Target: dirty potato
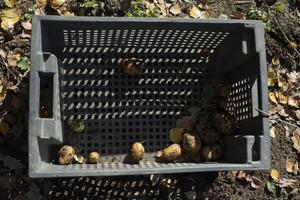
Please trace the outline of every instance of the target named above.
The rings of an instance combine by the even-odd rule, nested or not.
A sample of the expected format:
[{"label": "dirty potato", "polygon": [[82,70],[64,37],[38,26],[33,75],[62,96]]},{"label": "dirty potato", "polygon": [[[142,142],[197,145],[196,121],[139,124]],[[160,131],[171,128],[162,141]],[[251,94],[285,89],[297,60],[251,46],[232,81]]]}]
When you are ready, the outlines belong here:
[{"label": "dirty potato", "polygon": [[201,132],[200,137],[203,142],[203,143],[208,144],[212,144],[218,142],[220,139],[220,134],[218,132],[211,128],[206,128],[208,129],[205,129]]},{"label": "dirty potato", "polygon": [[200,138],[191,134],[187,133],[186,132],[183,136],[182,143],[182,147],[184,151],[185,152],[189,154],[195,154],[199,152],[201,148],[201,142]]},{"label": "dirty potato", "polygon": [[72,163],[75,153],[75,149],[71,146],[66,145],[64,146],[59,150],[58,155],[58,160],[59,164],[64,165],[66,165]]},{"label": "dirty potato", "polygon": [[142,143],[136,142],[132,145],[131,150],[131,154],[133,159],[137,161],[139,161],[143,159],[145,152],[144,145],[143,147]]},{"label": "dirty potato", "polygon": [[156,157],[165,161],[170,161],[168,162],[174,161],[180,157],[181,155],[181,148],[179,144],[173,144],[169,146],[161,151],[158,151],[156,155]]},{"label": "dirty potato", "polygon": [[220,144],[211,144],[213,145],[208,145],[203,147],[202,152],[203,158],[204,156],[205,161],[214,161],[219,160],[223,153],[223,150]]},{"label": "dirty potato", "polygon": [[93,164],[97,164],[100,160],[100,154],[97,152],[90,152],[88,156],[89,163]]},{"label": "dirty potato", "polygon": [[174,143],[178,143],[177,144],[181,142],[182,138],[182,137],[184,130],[183,128],[172,128],[169,133],[170,141]]},{"label": "dirty potato", "polygon": [[132,75],[137,75],[141,73],[142,69],[142,65],[138,59],[134,58],[126,58],[128,59],[124,59],[121,64],[122,71],[127,74]]}]

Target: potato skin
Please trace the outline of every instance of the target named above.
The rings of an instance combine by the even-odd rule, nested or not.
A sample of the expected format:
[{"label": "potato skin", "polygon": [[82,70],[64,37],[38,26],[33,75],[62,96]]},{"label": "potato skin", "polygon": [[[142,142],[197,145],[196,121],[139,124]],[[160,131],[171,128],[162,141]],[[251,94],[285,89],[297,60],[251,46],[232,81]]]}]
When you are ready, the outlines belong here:
[{"label": "potato skin", "polygon": [[143,147],[142,143],[136,142],[132,145],[131,152],[132,158],[137,161],[139,161],[143,159],[145,152],[144,145]]},{"label": "potato skin", "polygon": [[172,128],[169,133],[170,140],[171,142],[179,144],[182,140],[182,137],[184,129],[182,128]]},{"label": "potato skin", "polygon": [[173,144],[164,149],[162,151],[161,159],[165,160],[166,161],[174,161],[180,157],[182,153],[182,152],[181,148],[179,144]]},{"label": "potato skin", "polygon": [[182,147],[184,151],[185,152],[189,154],[195,154],[199,152],[201,148],[202,144],[201,146],[201,141],[199,137],[193,135],[188,133],[185,133],[183,136],[182,143]]},{"label": "potato skin", "polygon": [[58,155],[58,162],[60,165],[64,165],[71,164],[73,160],[75,153],[75,149],[71,146],[66,145],[64,146],[59,150]]}]

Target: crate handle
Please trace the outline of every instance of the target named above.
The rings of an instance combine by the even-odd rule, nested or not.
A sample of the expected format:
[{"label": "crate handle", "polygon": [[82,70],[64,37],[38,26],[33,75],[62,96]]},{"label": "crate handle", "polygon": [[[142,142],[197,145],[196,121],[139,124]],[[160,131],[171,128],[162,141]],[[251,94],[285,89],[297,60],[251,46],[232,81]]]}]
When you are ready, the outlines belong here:
[{"label": "crate handle", "polygon": [[53,118],[53,95],[54,73],[42,72],[38,72],[40,81],[39,104],[39,117],[42,118]]}]

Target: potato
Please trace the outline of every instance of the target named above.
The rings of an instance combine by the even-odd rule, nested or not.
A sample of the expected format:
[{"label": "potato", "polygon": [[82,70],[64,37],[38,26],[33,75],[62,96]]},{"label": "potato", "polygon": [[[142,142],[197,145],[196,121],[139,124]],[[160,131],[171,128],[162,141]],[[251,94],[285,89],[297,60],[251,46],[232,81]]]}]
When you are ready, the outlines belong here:
[{"label": "potato", "polygon": [[93,164],[97,164],[100,160],[100,154],[97,152],[90,152],[88,156],[89,163]]},{"label": "potato", "polygon": [[169,146],[161,151],[158,151],[156,155],[157,158],[167,161],[172,162],[170,161],[175,161],[177,159],[181,156],[181,148],[179,144],[173,144]]},{"label": "potato", "polygon": [[121,64],[122,71],[127,74],[132,75],[136,75],[140,74],[142,69],[141,70],[142,66],[141,63],[135,58],[126,58],[128,59],[124,59]]},{"label": "potato", "polygon": [[186,133],[183,135],[182,144],[183,151],[189,154],[195,154],[199,152],[201,148],[201,139],[200,141],[199,137],[189,134],[190,133]]},{"label": "potato", "polygon": [[220,134],[218,132],[211,128],[207,128],[209,129],[205,129],[201,132],[200,137],[202,141],[206,144],[212,144],[218,142],[220,138]]},{"label": "potato", "polygon": [[183,128],[172,128],[169,133],[170,141],[174,143],[180,143],[182,139],[182,137],[184,130]]},{"label": "potato", "polygon": [[187,116],[183,117],[177,120],[176,125],[176,127],[181,128],[182,128],[187,131],[192,131],[194,124],[194,120],[192,116]]},{"label": "potato", "polygon": [[64,165],[66,165],[72,163],[75,153],[75,149],[71,146],[66,145],[64,146],[59,150],[58,155],[58,160],[59,164]]},{"label": "potato", "polygon": [[204,156],[205,161],[214,161],[219,160],[223,153],[223,150],[220,144],[211,144],[213,145],[208,145],[203,147],[202,152],[203,158]]},{"label": "potato", "polygon": [[137,161],[139,161],[143,159],[145,152],[144,145],[143,147],[142,143],[136,142],[132,145],[131,152],[132,158]]}]

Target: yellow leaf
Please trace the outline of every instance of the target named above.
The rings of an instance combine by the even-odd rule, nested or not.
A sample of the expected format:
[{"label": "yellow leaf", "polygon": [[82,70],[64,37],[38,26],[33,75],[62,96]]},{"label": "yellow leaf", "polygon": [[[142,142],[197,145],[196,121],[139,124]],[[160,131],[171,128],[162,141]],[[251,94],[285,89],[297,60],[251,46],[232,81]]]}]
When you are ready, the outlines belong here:
[{"label": "yellow leaf", "polygon": [[274,126],[272,126],[270,130],[270,137],[275,138],[277,137],[279,133],[278,129]]},{"label": "yellow leaf", "polygon": [[281,76],[278,76],[278,81],[277,79],[278,85],[278,87],[282,88],[287,85],[285,78]]},{"label": "yellow leaf", "polygon": [[276,96],[274,92],[269,92],[269,99],[271,103],[276,104],[278,103],[277,100]]},{"label": "yellow leaf", "polygon": [[280,176],[278,170],[277,170],[273,168],[272,167],[270,174],[271,178],[275,181],[277,181],[275,182],[279,181]]},{"label": "yellow leaf", "polygon": [[286,161],[286,171],[290,173],[294,173],[298,171],[298,162],[294,159],[289,159],[289,157]]},{"label": "yellow leaf", "polygon": [[42,9],[46,7],[47,3],[47,0],[37,0],[37,3],[38,7]]},{"label": "yellow leaf", "polygon": [[268,71],[268,86],[273,87],[271,86],[275,86],[277,82],[277,78],[275,73],[271,71]]},{"label": "yellow leaf", "polygon": [[56,9],[62,6],[65,2],[65,0],[50,0],[50,6],[55,9]]},{"label": "yellow leaf", "polygon": [[294,49],[297,49],[298,46],[296,42],[292,41],[294,42],[290,42],[290,46]]},{"label": "yellow leaf", "polygon": [[289,97],[288,101],[288,105],[292,107],[299,108],[300,100],[300,98],[297,96],[291,96],[293,97]]},{"label": "yellow leaf", "polygon": [[169,12],[170,10],[170,13],[174,14],[172,15],[177,15],[181,13],[181,8],[179,3],[176,3],[171,6]]},{"label": "yellow leaf", "polygon": [[272,63],[274,66],[278,66],[280,64],[280,60],[276,57],[273,57],[272,59]]},{"label": "yellow leaf", "polygon": [[279,102],[280,103],[286,105],[288,102],[288,97],[285,95],[280,91],[276,91],[276,93],[275,93],[277,98]]},{"label": "yellow leaf", "polygon": [[300,129],[296,129],[294,132],[292,137],[291,138],[291,139],[293,143],[293,147],[299,152],[300,152]]},{"label": "yellow leaf", "polygon": [[4,0],[5,7],[6,6],[12,8],[15,6],[16,0]]},{"label": "yellow leaf", "polygon": [[191,16],[189,17],[196,18],[200,18],[201,14],[201,12],[197,6],[193,5],[189,14]]},{"label": "yellow leaf", "polygon": [[0,10],[1,27],[2,28],[7,31],[8,31],[13,28],[14,24],[18,22],[20,18],[19,14],[17,10],[13,8],[14,9],[4,9]]}]

